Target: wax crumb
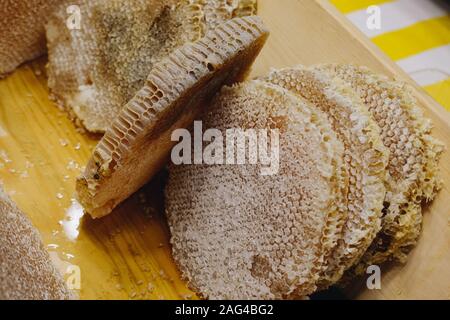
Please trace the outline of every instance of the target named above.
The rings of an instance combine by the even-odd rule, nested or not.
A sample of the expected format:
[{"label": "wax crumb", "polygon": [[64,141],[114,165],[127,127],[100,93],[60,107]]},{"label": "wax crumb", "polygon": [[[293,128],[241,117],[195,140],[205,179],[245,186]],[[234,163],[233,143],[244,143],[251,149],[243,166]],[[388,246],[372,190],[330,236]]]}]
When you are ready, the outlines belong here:
[{"label": "wax crumb", "polygon": [[20,178],[28,178],[29,176],[28,172],[26,171],[24,171],[20,174]]},{"label": "wax crumb", "polygon": [[68,141],[65,139],[60,139],[59,142],[60,140],[60,144],[62,147],[66,147],[68,145]]}]

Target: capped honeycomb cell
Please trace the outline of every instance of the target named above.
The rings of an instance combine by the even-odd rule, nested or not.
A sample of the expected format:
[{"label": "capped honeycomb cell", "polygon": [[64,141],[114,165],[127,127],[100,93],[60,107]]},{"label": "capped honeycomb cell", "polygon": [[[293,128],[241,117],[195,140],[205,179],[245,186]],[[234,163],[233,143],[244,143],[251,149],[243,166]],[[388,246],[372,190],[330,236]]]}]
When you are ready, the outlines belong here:
[{"label": "capped honeycomb cell", "polygon": [[255,15],[257,14],[257,0],[240,0],[238,6],[234,11],[234,15],[239,17]]}]

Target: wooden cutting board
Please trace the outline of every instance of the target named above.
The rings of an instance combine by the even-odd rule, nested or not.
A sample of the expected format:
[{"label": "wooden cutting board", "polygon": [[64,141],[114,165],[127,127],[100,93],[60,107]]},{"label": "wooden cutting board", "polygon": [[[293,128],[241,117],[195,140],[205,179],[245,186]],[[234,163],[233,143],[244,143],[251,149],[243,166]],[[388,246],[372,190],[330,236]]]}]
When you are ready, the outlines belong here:
[{"label": "wooden cutting board", "polygon": [[[181,279],[171,257],[168,231],[161,205],[162,195],[159,178],[130,199],[108,217],[94,222],[88,216],[80,219],[81,211],[73,202],[75,177],[79,174],[97,140],[80,133],[57,107],[49,101],[45,73],[45,57],[22,67],[9,77],[0,81],[0,178],[6,190],[30,218],[41,233],[50,253],[72,285],[77,288],[77,276],[81,280],[78,292],[83,299],[170,299],[195,298]],[[327,1],[297,0],[260,0],[260,13],[271,31],[270,40],[254,66],[253,75],[263,75],[272,67],[284,67],[293,65],[332,62],[345,62],[365,65],[377,71],[409,80],[405,74],[341,16]],[[450,157],[447,151],[440,162],[444,186],[437,199],[425,211],[424,232],[419,244],[406,265],[385,267],[382,274],[382,289],[373,291],[354,286],[346,293],[353,298],[402,299],[429,298],[450,299]],[[435,125],[434,135],[450,146],[450,115],[416,86],[417,98]]]}]

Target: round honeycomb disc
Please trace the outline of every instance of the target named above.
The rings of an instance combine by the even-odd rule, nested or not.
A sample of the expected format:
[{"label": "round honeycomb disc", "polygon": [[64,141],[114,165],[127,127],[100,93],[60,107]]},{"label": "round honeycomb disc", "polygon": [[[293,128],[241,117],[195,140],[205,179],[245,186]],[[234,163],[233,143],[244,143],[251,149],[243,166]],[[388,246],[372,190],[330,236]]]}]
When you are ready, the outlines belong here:
[{"label": "round honeycomb disc", "polygon": [[302,99],[281,88],[261,81],[255,80],[224,89],[203,118],[203,128],[214,128],[222,132],[233,128],[258,130],[263,129],[279,130],[279,171],[272,175],[261,175],[261,163],[233,165],[222,164],[206,165],[171,165],[169,169],[169,180],[166,189],[166,211],[172,237],[173,255],[184,276],[195,291],[210,299],[273,299],[302,297],[315,291],[319,272],[323,264],[324,246],[329,246],[330,225],[339,215],[338,204],[342,202],[342,186],[338,178],[342,169],[343,147],[336,137],[325,116]]},{"label": "round honeycomb disc", "polygon": [[333,251],[329,254],[326,268],[321,276],[319,287],[325,287],[338,281],[345,270],[351,267],[362,255],[368,248],[379,229],[385,191],[384,181],[386,173],[388,150],[382,145],[379,128],[371,118],[365,106],[353,90],[338,79],[333,78],[322,72],[314,69],[298,66],[294,68],[273,71],[264,80],[285,88],[309,101],[327,115],[338,137],[344,143],[346,171],[349,178],[349,186],[346,207],[341,209],[347,213],[347,218],[342,235]]},{"label": "round honeycomb disc", "polygon": [[420,234],[422,220],[421,205],[422,201],[429,201],[434,198],[439,187],[439,182],[437,175],[439,157],[443,149],[441,143],[435,140],[430,136],[431,126],[429,120],[425,119],[406,83],[391,81],[386,77],[374,73],[367,68],[349,65],[325,65],[317,67],[322,71],[335,75],[347,82],[360,96],[368,108],[373,118],[380,127],[383,143],[390,151],[388,170],[387,190],[382,222],[382,229],[359,264],[352,272],[358,274],[364,273],[366,267],[373,264],[379,264],[393,257],[403,262],[406,258],[407,254],[416,243]]}]

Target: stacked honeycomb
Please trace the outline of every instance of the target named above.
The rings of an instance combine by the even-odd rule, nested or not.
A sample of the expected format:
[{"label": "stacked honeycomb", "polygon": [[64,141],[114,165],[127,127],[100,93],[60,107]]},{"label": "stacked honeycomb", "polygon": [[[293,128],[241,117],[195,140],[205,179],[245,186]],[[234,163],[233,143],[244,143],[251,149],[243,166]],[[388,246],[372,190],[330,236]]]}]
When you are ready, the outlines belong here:
[{"label": "stacked honeycomb", "polygon": [[[420,235],[422,216],[421,204],[434,198],[439,189],[438,162],[444,146],[430,135],[431,124],[422,114],[406,85],[376,74],[363,67],[343,65],[321,65],[310,67],[297,67],[273,71],[267,76],[224,89],[202,117],[205,127],[225,130],[229,128],[280,129],[280,172],[271,178],[259,176],[258,165],[171,165],[166,194],[166,210],[172,237],[174,257],[187,280],[195,290],[212,299],[261,299],[300,298],[338,283],[342,284],[365,271],[368,266],[391,260],[404,261]],[[320,200],[333,205],[326,207],[316,204]],[[320,164],[329,166],[326,171],[319,170]],[[332,143],[327,148],[318,142]],[[321,176],[316,173],[325,171],[328,175]]]}]

